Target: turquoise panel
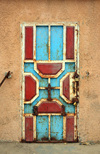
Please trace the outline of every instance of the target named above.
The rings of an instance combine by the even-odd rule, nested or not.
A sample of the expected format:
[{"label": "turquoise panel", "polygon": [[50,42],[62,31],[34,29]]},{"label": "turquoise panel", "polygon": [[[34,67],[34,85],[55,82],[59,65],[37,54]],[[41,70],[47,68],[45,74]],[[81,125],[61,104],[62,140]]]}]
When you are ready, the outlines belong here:
[{"label": "turquoise panel", "polygon": [[50,47],[50,59],[53,60],[63,60],[63,26],[51,26],[51,32]]},{"label": "turquoise panel", "polygon": [[24,66],[24,71],[25,73],[29,72],[27,73],[32,73],[39,81],[39,86],[42,87],[47,87],[48,85],[48,79],[46,78],[42,78],[35,72],[34,67],[34,63],[25,63]]},{"label": "turquoise panel", "polygon": [[50,82],[52,87],[56,87],[54,86],[59,87],[60,85],[60,79],[65,75],[67,74],[65,73],[71,72],[75,72],[75,63],[73,62],[69,62],[71,63],[65,63],[65,69],[62,73],[58,78],[51,78],[51,81]]},{"label": "turquoise panel", "polygon": [[36,26],[36,60],[48,60],[48,26]]},{"label": "turquoise panel", "polygon": [[24,113],[33,113],[33,106],[37,104],[41,99],[47,99],[48,97],[48,91],[46,90],[39,90],[39,97],[31,104],[25,104],[24,107]]},{"label": "turquoise panel", "polygon": [[36,116],[36,136],[37,140],[40,140],[41,142],[42,138],[48,138],[48,116]]},{"label": "turquoise panel", "polygon": [[[35,76],[38,78],[39,82],[39,86],[42,87],[48,87],[48,79],[46,78],[41,78],[34,70],[34,63],[25,63],[24,66],[25,66],[24,69],[25,72],[30,72]],[[60,96],[60,90],[58,89],[54,89],[56,90],[51,90],[51,98],[57,98],[65,107],[66,114],[67,113],[75,113],[75,106],[71,104],[66,104],[66,103]],[[31,104],[25,104],[24,107],[24,112],[27,113],[33,113],[33,106],[37,104],[40,100],[44,98],[45,99],[49,98],[48,97],[48,91],[46,90],[39,90],[39,97]],[[52,87],[59,86],[60,86],[60,79],[68,72],[74,72],[75,70],[75,63],[66,63],[65,66],[65,70],[57,79],[55,78],[56,79],[51,79],[51,85]]]},{"label": "turquoise panel", "polygon": [[33,111],[32,104],[24,104],[24,113],[33,113]]},{"label": "turquoise panel", "polygon": [[[60,90],[58,89],[53,89],[55,90],[51,90],[51,98],[55,99],[53,98],[55,98],[59,100],[65,107],[65,112],[68,113],[75,113],[75,106],[71,104],[68,104],[64,101],[65,100],[60,97]],[[48,91],[46,90],[39,90],[39,97],[31,104],[25,104],[24,107],[24,113],[33,113],[33,106],[37,104],[40,100],[44,98],[45,99],[49,98],[48,97]]]},{"label": "turquoise panel", "polygon": [[65,107],[65,112],[68,113],[75,113],[75,106],[72,104],[67,104],[64,100],[60,95],[60,90],[58,89],[52,89],[51,92],[51,98],[54,99],[55,98],[59,100]]},{"label": "turquoise panel", "polygon": [[51,123],[50,128],[51,126],[50,130],[51,128],[51,138],[55,138],[57,140],[63,140],[63,116],[51,116]]}]

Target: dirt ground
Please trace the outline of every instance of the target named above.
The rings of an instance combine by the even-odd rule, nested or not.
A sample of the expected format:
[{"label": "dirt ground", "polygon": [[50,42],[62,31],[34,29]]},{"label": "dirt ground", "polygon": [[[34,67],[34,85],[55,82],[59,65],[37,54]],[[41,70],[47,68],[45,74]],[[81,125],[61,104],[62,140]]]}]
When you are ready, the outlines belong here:
[{"label": "dirt ground", "polygon": [[69,143],[67,144],[65,143],[61,144],[63,143],[55,144],[50,144],[46,143],[48,144],[41,143],[43,144],[29,143],[31,144],[27,143],[17,143],[19,142],[7,143],[1,142],[0,145],[0,154],[63,154],[61,153],[66,154],[100,154],[100,144],[90,145],[79,145],[79,143]]}]

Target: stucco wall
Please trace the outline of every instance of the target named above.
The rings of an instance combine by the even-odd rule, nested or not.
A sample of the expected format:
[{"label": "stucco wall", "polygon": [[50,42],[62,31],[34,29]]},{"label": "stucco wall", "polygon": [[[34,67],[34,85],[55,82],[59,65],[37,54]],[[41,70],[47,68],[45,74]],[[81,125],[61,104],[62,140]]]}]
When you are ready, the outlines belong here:
[{"label": "stucco wall", "polygon": [[[5,72],[9,70],[13,72],[13,76],[11,79],[7,79],[4,83],[0,88],[0,140],[5,141],[3,140],[12,141],[20,141],[21,137],[21,119],[20,114],[21,110],[20,103],[21,78],[21,62],[22,58],[21,45],[20,24],[24,22],[40,22],[38,23],[47,22],[59,21],[64,22],[64,21],[71,22],[76,22],[79,24],[80,32],[79,42],[80,42],[79,50],[80,54],[80,93],[79,116],[79,129],[80,141],[100,141],[100,87],[99,89],[100,81],[100,21],[100,1],[92,0],[41,0],[0,0],[0,82],[3,77]],[[89,72],[89,76],[87,79],[86,72]]]}]

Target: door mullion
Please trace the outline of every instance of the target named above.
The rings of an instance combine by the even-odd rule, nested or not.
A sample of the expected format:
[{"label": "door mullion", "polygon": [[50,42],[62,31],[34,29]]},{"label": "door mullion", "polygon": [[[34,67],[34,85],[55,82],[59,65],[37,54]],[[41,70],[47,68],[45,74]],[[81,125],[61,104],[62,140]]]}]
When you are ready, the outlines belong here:
[{"label": "door mullion", "polygon": [[63,140],[66,140],[66,116],[63,116]]},{"label": "door mullion", "polygon": [[49,53],[48,58],[50,62],[50,24],[49,26],[49,44],[48,42]]},{"label": "door mullion", "polygon": [[33,116],[33,125],[34,123],[33,130],[33,139],[36,140],[36,116]]},{"label": "door mullion", "polygon": [[50,78],[48,78],[48,84],[50,84]]},{"label": "door mullion", "polygon": [[63,29],[63,60],[65,63],[66,57],[66,26],[64,24]]},{"label": "door mullion", "polygon": [[51,134],[50,130],[50,127],[51,115],[49,115],[49,141],[51,137],[50,132]]}]

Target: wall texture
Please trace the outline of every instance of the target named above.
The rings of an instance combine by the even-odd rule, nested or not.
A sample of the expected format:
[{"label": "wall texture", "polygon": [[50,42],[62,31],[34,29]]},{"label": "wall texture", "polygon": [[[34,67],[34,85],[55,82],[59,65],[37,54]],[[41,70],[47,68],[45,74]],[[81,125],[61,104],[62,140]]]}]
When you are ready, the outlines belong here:
[{"label": "wall texture", "polygon": [[[59,21],[64,22],[64,21],[71,22],[78,22],[80,30],[80,36],[79,40],[80,44],[79,50],[80,54],[80,93],[79,116],[79,129],[80,141],[93,141],[95,142],[100,141],[100,87],[99,89],[100,83],[100,23],[100,1],[92,0],[31,0],[0,0],[0,61],[0,82],[4,76],[4,73],[10,70],[13,72],[13,76],[11,79],[7,79],[4,83],[0,88],[0,141],[21,141],[21,116],[20,118],[21,111],[20,103],[21,79],[21,62],[22,58],[21,45],[21,39],[20,24],[24,22],[37,22],[41,23],[46,22],[55,22]],[[87,77],[87,72],[89,72],[89,77]]]}]

